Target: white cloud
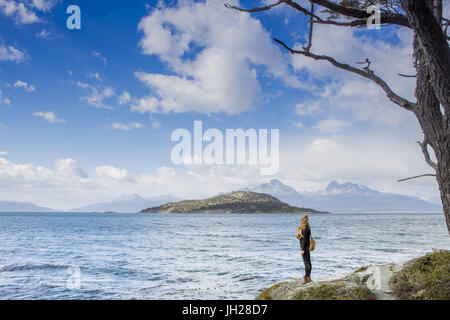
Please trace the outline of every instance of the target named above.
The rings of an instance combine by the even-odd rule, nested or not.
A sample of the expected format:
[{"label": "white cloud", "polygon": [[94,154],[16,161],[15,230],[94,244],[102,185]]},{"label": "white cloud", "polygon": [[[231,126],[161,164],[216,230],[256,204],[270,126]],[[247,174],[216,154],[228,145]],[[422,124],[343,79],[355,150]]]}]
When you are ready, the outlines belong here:
[{"label": "white cloud", "polygon": [[13,19],[17,25],[38,23],[43,21],[36,13],[36,11],[49,12],[55,5],[59,0],[35,0],[29,1],[7,0],[0,0],[0,12],[5,15]]},{"label": "white cloud", "polygon": [[334,119],[326,119],[319,121],[319,123],[314,126],[313,127],[313,128],[318,130],[323,133],[336,133],[347,127],[351,125],[352,124],[347,121],[340,120]]},{"label": "white cloud", "polygon": [[[369,58],[372,62],[370,67],[388,83],[394,91],[406,98],[415,101],[414,94],[415,80],[398,76],[398,73],[409,74],[415,74],[412,62],[412,34],[410,30],[382,28],[386,38],[374,38],[361,35],[360,31],[349,28],[338,28],[321,25],[316,25],[314,31],[314,39],[311,51],[317,54],[329,55],[339,61],[357,67],[364,67],[356,63]],[[370,81],[346,71],[334,67],[326,61],[318,61],[299,55],[292,55],[292,64],[295,70],[309,75],[309,81],[319,79],[325,83],[320,90],[314,90],[314,101],[322,106],[322,111],[335,113],[339,111],[350,112],[352,120],[366,122],[380,122],[394,126],[410,122],[412,119],[408,113],[388,100],[383,90]],[[392,36],[399,39],[395,45],[390,43]],[[296,48],[302,45],[297,43]]]},{"label": "white cloud", "polygon": [[4,155],[2,156],[6,155],[9,155],[9,152],[7,151],[0,151],[0,155]]},{"label": "white cloud", "polygon": [[3,61],[10,61],[15,62],[17,63],[22,61],[25,60],[25,55],[23,52],[12,46],[6,46],[2,44],[0,44],[0,62]]},{"label": "white cloud", "polygon": [[131,99],[131,95],[127,91],[123,91],[123,93],[119,96],[118,100],[121,105],[128,103]]},{"label": "white cloud", "polygon": [[87,76],[87,78],[92,79],[94,79],[98,81],[102,81],[102,79],[98,72],[94,73],[89,73]]},{"label": "white cloud", "polygon": [[53,112],[48,111],[44,112],[40,111],[42,112],[32,112],[33,116],[42,118],[43,119],[50,123],[63,123],[66,121],[63,119],[58,118],[56,114]]},{"label": "white cloud", "polygon": [[28,3],[27,4],[13,0],[0,0],[0,11],[5,15],[14,19],[17,24],[28,24],[35,23],[40,21],[40,19],[30,7]]},{"label": "white cloud", "polygon": [[43,29],[41,32],[37,33],[36,32],[36,37],[41,39],[50,40],[51,38],[51,32],[46,30],[47,29]]},{"label": "white cloud", "polygon": [[102,178],[117,180],[123,180],[125,181],[130,180],[127,170],[123,169],[119,169],[113,166],[100,166],[95,168],[96,174],[98,176]]},{"label": "white cloud", "polygon": [[[108,201],[123,194],[137,193],[146,196],[170,194],[184,198],[201,198],[250,186],[254,186],[267,180],[267,176],[261,176],[258,166],[239,165],[229,166],[186,165],[173,167],[163,166],[158,168],[152,173],[143,173],[131,175],[126,169],[111,165],[99,165],[95,167],[95,175],[88,177],[73,159],[56,160],[55,169],[29,164],[14,164],[0,156],[0,192],[2,200],[12,200],[29,201],[43,205],[63,209],[67,209],[95,202]],[[277,178],[301,191],[312,191],[324,188],[331,180],[350,181],[368,186],[382,191],[417,196],[428,200],[437,198],[439,194],[436,182],[433,178],[417,180],[409,183],[396,183],[397,179],[430,172],[416,144],[386,133],[370,133],[358,135],[326,135],[318,138],[304,130],[304,135],[293,141],[282,141],[280,152],[280,172]]]},{"label": "white cloud", "polygon": [[[206,114],[219,113],[236,114],[252,109],[263,93],[259,81],[256,66],[264,66],[264,75],[281,80],[286,86],[302,87],[296,77],[292,75],[286,60],[278,47],[273,44],[269,34],[262,26],[260,22],[249,15],[226,9],[221,1],[209,0],[204,3],[189,1],[184,1],[175,7],[156,9],[140,21],[138,28],[144,35],[140,42],[143,54],[156,55],[167,64],[173,73],[172,75],[141,72],[136,72],[136,77],[147,85],[155,94],[138,100],[130,109],[134,111],[154,113],[184,112],[193,111]],[[191,57],[185,58],[186,53]]]},{"label": "white cloud", "polygon": [[381,191],[410,195],[433,201],[440,195],[435,179],[431,178],[418,179],[405,183],[397,183],[398,179],[409,177],[425,173],[429,173],[431,169],[427,165],[419,148],[412,137],[410,141],[399,135],[395,136],[390,132],[377,131],[359,132],[357,136],[352,132],[347,134],[337,135],[323,135],[319,137],[312,132],[303,130],[303,134],[294,140],[285,143],[280,150],[280,179],[300,191],[312,191],[322,189],[332,180],[349,181],[365,185]]},{"label": "white cloud", "polygon": [[0,91],[0,104],[5,104],[9,105],[11,104],[11,100],[5,97],[3,97],[3,94],[1,90]]},{"label": "white cloud", "polygon": [[114,96],[115,95],[113,87],[104,87],[97,85],[91,85],[86,83],[78,82],[75,85],[79,88],[87,92],[87,94],[81,97],[80,100],[84,101],[90,105],[99,108],[112,109],[112,107],[104,103],[104,101]]},{"label": "white cloud", "polygon": [[58,159],[55,163],[56,168],[58,173],[64,176],[74,177],[81,178],[88,178],[88,176],[85,171],[84,171],[80,168],[75,160],[68,158],[66,159]]},{"label": "white cloud", "polygon": [[295,113],[298,115],[302,116],[303,115],[308,115],[313,114],[320,111],[321,109],[320,103],[318,102],[313,102],[311,103],[300,103],[296,105]]},{"label": "white cloud", "polygon": [[122,123],[118,122],[114,122],[108,127],[115,130],[125,131],[129,131],[133,129],[138,129],[146,127],[142,124],[138,122],[131,122],[127,124]]},{"label": "white cloud", "polygon": [[101,53],[96,51],[93,51],[91,52],[93,56],[99,58],[103,63],[105,67],[107,64],[107,60]]},{"label": "white cloud", "polygon": [[18,80],[14,83],[14,87],[17,88],[22,88],[26,90],[28,92],[35,92],[36,90],[34,86],[20,80]]},{"label": "white cloud", "polygon": [[155,120],[153,120],[151,125],[152,127],[152,129],[158,129],[162,127],[162,125],[159,121]]},{"label": "white cloud", "polygon": [[295,127],[299,129],[303,129],[305,128],[304,124],[300,121],[295,121],[291,120],[290,123]]},{"label": "white cloud", "polygon": [[32,6],[37,9],[43,11],[48,11],[52,9],[56,4],[59,0],[32,0]]}]

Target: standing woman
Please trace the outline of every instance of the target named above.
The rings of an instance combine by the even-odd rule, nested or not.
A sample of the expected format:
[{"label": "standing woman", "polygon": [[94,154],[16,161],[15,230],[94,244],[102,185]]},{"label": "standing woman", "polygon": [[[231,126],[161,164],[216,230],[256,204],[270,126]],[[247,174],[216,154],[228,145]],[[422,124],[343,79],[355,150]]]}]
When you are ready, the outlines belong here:
[{"label": "standing woman", "polygon": [[305,275],[302,284],[305,284],[312,281],[310,277],[312,267],[310,259],[310,251],[311,231],[308,219],[308,216],[305,214],[300,217],[301,225],[297,229],[297,238],[299,239],[301,250],[301,252],[305,267]]}]

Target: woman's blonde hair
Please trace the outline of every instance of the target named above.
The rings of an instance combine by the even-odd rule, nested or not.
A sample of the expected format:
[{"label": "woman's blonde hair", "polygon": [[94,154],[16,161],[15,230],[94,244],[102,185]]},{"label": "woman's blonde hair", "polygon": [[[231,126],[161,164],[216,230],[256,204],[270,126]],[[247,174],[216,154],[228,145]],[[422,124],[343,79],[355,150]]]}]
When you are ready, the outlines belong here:
[{"label": "woman's blonde hair", "polygon": [[301,216],[300,220],[301,224],[300,225],[297,229],[298,235],[299,233],[300,238],[303,238],[303,232],[309,224],[308,216],[305,214]]}]

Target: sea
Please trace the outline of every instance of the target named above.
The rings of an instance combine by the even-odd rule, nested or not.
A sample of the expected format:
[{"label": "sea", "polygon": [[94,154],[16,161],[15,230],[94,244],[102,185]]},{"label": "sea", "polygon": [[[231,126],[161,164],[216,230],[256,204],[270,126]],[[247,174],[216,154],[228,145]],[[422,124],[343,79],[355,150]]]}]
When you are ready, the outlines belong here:
[{"label": "sea", "polygon": [[[287,279],[303,277],[304,269],[295,230],[299,223],[299,214],[160,214],[62,213],[0,213],[0,299],[116,299],[252,299],[267,286]],[[333,276],[344,275],[364,265],[402,263],[438,249],[450,249],[450,239],[443,214],[395,213],[333,213],[310,216],[312,235],[316,242],[316,248],[311,254],[313,280]]]}]

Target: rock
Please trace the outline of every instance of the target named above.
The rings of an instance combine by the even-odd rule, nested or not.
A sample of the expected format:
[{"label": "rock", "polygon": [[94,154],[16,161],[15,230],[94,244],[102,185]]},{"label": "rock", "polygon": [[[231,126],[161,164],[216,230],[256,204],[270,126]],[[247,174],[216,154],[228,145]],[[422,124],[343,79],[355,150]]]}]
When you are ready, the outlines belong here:
[{"label": "rock", "polygon": [[393,300],[394,298],[392,295],[392,290],[389,285],[389,281],[394,272],[396,272],[402,269],[402,265],[391,264],[387,265],[370,265],[360,269],[354,272],[350,277],[357,277],[360,283],[364,285],[376,295],[377,300]]},{"label": "rock", "polygon": [[349,274],[342,276],[338,276],[321,279],[302,285],[300,279],[293,279],[278,283],[266,289],[255,298],[258,300],[285,300],[308,299],[343,299],[364,300],[368,299],[385,300],[393,300],[392,290],[389,285],[389,280],[394,272],[398,271],[403,267],[393,264],[379,266],[375,265],[370,265],[359,269]]}]

